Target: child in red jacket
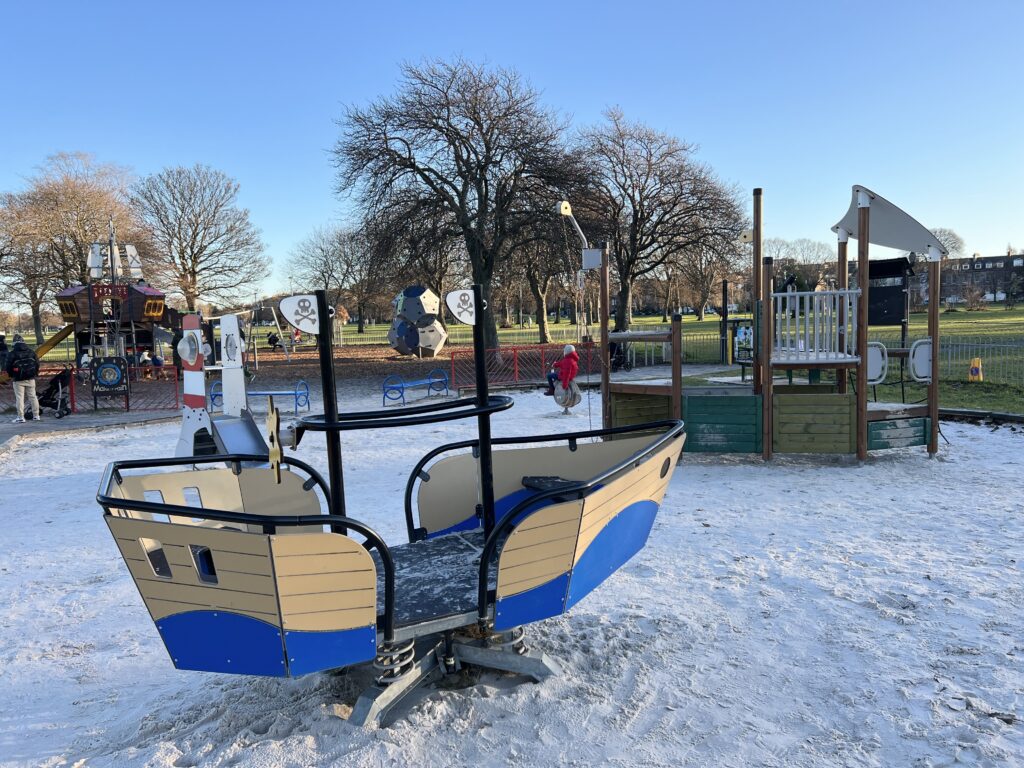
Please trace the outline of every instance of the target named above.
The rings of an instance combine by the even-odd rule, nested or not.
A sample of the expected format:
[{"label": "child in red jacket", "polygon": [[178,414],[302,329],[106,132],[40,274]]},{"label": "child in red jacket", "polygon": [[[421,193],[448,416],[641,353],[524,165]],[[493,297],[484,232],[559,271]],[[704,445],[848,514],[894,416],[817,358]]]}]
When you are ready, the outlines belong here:
[{"label": "child in red jacket", "polygon": [[577,377],[579,357],[573,345],[567,344],[563,350],[563,357],[552,365],[552,369],[547,375],[549,387],[546,395],[553,395],[556,380],[562,384],[563,388],[568,389],[571,383]]}]

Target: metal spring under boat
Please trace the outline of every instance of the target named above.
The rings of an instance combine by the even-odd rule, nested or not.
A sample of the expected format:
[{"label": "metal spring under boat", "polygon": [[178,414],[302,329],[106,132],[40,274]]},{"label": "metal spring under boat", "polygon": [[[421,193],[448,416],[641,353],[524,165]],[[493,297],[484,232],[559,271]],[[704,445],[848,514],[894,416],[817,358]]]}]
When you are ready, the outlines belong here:
[{"label": "metal spring under boat", "polygon": [[380,676],[376,678],[376,684],[386,686],[401,679],[413,669],[415,658],[415,643],[414,638],[400,644],[379,646],[376,658],[372,664],[373,668],[382,672]]},{"label": "metal spring under boat", "polygon": [[525,642],[525,632],[522,626],[518,626],[507,630],[499,632],[490,631],[487,638],[487,646],[493,648],[500,650],[510,650],[520,654],[525,654],[528,648]]}]

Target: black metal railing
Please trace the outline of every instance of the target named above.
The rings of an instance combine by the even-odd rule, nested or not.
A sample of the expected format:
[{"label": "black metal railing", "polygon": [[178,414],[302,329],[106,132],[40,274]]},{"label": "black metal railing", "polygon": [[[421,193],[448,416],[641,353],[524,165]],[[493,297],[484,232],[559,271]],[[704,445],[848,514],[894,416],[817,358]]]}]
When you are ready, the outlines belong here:
[{"label": "black metal railing", "polygon": [[296,437],[298,441],[305,431],[327,432],[366,429],[380,429],[428,424],[467,418],[506,410],[514,404],[512,398],[505,396],[489,396],[486,405],[477,405],[477,398],[465,398],[421,406],[407,407],[398,412],[393,409],[345,413],[339,414],[336,421],[327,421],[323,413],[300,418],[296,425]]}]

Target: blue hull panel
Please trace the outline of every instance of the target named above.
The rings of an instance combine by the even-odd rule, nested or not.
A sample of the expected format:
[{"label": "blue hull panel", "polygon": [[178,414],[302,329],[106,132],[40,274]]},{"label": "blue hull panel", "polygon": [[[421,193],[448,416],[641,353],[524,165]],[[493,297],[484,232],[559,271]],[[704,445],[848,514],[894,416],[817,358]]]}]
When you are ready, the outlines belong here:
[{"label": "blue hull panel", "polygon": [[243,615],[222,611],[192,611],[162,618],[155,623],[176,668],[190,670],[268,676],[287,676],[282,640],[277,626]]},{"label": "blue hull panel", "polygon": [[552,617],[563,613],[565,609],[566,590],[569,582],[569,574],[565,573],[546,583],[510,597],[496,600],[494,626],[498,630],[502,630]]},{"label": "blue hull panel", "polygon": [[370,660],[376,657],[376,628],[369,626],[344,630],[326,631],[286,631],[285,638],[287,648],[290,673],[295,676],[324,670],[335,669]]},{"label": "blue hull panel", "polygon": [[659,507],[654,501],[646,500],[631,504],[609,521],[582,555],[573,569],[565,607],[567,611],[624,564],[646,544]]},{"label": "blue hull panel", "polygon": [[246,616],[223,611],[193,611],[170,616],[155,622],[177,669],[268,676],[295,676],[323,670],[340,668],[373,659],[376,654],[376,628],[370,626],[346,630],[326,631],[289,631],[285,633],[288,657],[286,665],[285,650],[278,626]]}]

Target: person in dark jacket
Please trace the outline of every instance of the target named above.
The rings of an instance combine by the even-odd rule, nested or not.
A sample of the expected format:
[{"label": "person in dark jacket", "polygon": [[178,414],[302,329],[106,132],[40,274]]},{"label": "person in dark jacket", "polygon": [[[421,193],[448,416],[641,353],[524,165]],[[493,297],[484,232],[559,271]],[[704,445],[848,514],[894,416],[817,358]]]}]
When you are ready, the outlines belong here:
[{"label": "person in dark jacket", "polygon": [[4,334],[0,334],[0,371],[5,370],[6,359],[10,350],[6,342],[6,337]]},{"label": "person in dark jacket", "polygon": [[35,353],[24,341],[20,335],[15,335],[13,339],[13,346],[7,356],[4,371],[12,378],[15,392],[16,416],[13,423],[21,423],[25,421],[24,416],[25,400],[27,396],[32,407],[33,418],[38,421],[41,417],[39,403],[36,391],[36,377],[38,373],[38,360]]}]

